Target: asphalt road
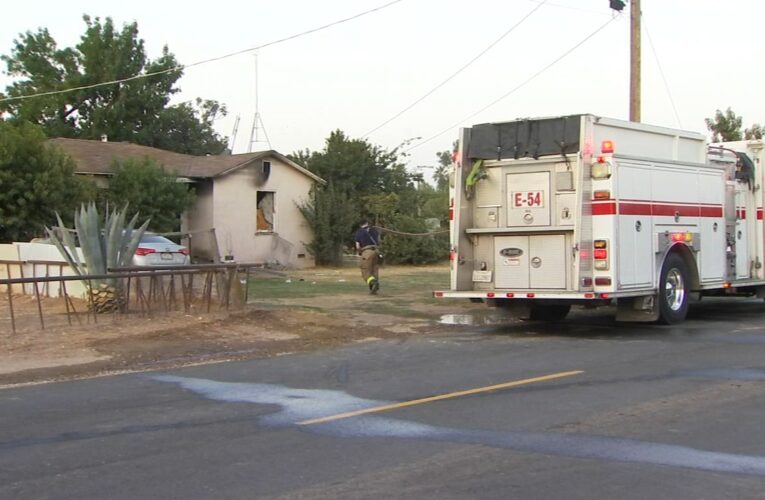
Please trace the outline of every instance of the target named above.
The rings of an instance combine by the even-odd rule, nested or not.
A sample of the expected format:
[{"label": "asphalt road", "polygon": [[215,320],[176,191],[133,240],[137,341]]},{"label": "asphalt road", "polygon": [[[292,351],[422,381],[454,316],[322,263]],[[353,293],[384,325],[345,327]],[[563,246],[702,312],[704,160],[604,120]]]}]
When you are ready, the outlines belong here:
[{"label": "asphalt road", "polygon": [[599,312],[576,312],[564,323],[442,326],[433,334],[400,341],[368,342],[340,349],[251,361],[202,366],[169,372],[135,374],[0,390],[0,499],[89,498],[359,498],[680,499],[765,498],[765,304],[758,300],[707,301],[692,309],[689,320],[677,327],[614,324],[612,317]]}]

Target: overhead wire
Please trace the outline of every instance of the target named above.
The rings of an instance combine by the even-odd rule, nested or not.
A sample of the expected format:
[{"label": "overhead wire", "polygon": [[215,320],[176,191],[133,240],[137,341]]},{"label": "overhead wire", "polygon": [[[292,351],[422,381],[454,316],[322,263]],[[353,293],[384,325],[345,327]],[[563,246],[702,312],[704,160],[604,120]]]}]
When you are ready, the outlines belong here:
[{"label": "overhead wire", "polygon": [[490,108],[519,90],[540,75],[552,67],[570,54],[592,38],[614,21],[619,16],[614,16],[561,55],[512,89],[477,111],[463,118],[436,134],[425,139],[403,151],[403,153],[407,153],[424,145],[450,131],[464,122]]},{"label": "overhead wire", "polygon": [[444,80],[400,111],[389,118],[363,135],[362,138],[366,138],[375,132],[410,110],[442,87],[469,67],[505,38],[545,4],[549,0],[541,0],[541,2],[523,17],[480,52],[465,64],[458,69]]},{"label": "overhead wire", "polygon": [[651,36],[645,21],[645,17],[641,14],[641,20],[644,28],[658,68],[661,77],[668,97],[673,110],[678,127],[682,129],[682,124],[669,86],[665,75],[659,58]]},{"label": "overhead wire", "polygon": [[0,98],[0,103],[60,94],[118,84],[164,74],[218,61],[278,44],[318,32],[359,18],[384,9],[404,0],[393,0],[382,5],[342,19],[308,30],[291,35],[257,46],[198,61],[190,64],[173,66],[174,67],[148,73],[144,73],[110,81],[57,90],[19,96]]}]

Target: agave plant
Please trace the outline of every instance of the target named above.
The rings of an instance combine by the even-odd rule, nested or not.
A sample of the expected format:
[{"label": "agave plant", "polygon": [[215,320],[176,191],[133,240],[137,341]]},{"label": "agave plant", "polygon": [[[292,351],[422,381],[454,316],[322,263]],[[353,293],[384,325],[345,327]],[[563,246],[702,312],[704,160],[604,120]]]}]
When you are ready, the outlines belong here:
[{"label": "agave plant", "polygon": [[[83,204],[74,214],[75,231],[65,228],[59,215],[57,213],[59,232],[46,227],[51,240],[77,275],[85,277],[98,275],[103,276],[108,274],[108,269],[129,265],[149,222],[147,219],[139,228],[135,229],[138,218],[137,212],[126,226],[125,222],[127,207],[110,212],[107,206],[103,227],[95,203],[91,202],[87,206]],[[121,309],[124,305],[124,293],[117,278],[100,278],[87,280],[86,285],[88,287],[89,301],[95,312],[110,312]],[[77,234],[83,259],[80,258],[73,233]]]}]

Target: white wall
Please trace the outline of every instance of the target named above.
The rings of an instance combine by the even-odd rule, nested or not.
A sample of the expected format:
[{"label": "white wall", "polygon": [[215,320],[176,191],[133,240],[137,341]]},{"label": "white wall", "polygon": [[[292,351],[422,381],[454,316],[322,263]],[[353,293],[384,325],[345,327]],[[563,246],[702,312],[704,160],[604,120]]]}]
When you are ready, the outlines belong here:
[{"label": "white wall", "polygon": [[[0,278],[6,278],[8,266],[11,271],[11,278],[19,278],[23,272],[23,278],[52,276],[72,276],[76,274],[69,266],[54,245],[38,243],[14,243],[9,245],[0,245],[0,260],[15,260],[21,262],[22,265],[0,266]],[[61,295],[60,283],[54,282],[47,284],[38,284],[38,291],[42,296],[57,297]],[[70,296],[80,297],[85,295],[85,287],[81,281],[67,281],[66,288]],[[15,293],[34,294],[34,284],[27,284],[23,286],[19,285],[13,288]],[[42,261],[46,264],[34,263],[29,261]],[[0,287],[4,292],[6,287]]]},{"label": "white wall", "polygon": [[[312,267],[316,262],[304,246],[313,239],[312,231],[296,206],[308,199],[313,180],[290,166],[271,157],[271,172],[267,181],[259,187],[256,183],[256,166],[242,168],[216,179],[214,187],[214,222],[220,250],[222,256],[231,254],[237,262],[268,262],[277,261],[281,264],[293,268]],[[258,190],[274,192],[275,210],[274,234],[256,232],[257,196]]]},{"label": "white wall", "polygon": [[[182,216],[182,225],[181,230],[185,232],[204,231],[214,228],[213,182],[207,179],[194,184],[196,196],[195,204]],[[214,243],[211,234],[207,233],[197,233],[191,235],[191,240],[185,242],[191,251],[192,257],[199,258],[213,262],[216,260],[216,253]]]}]

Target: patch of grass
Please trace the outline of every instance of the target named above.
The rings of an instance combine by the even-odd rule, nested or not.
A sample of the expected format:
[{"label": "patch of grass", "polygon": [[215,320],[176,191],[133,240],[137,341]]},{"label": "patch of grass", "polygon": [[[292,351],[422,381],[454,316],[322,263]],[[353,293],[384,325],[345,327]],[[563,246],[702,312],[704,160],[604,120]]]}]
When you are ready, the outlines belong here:
[{"label": "patch of grass", "polygon": [[352,293],[364,284],[326,280],[297,280],[293,279],[289,280],[277,278],[265,278],[263,279],[250,280],[249,285],[249,298],[279,299],[286,298],[303,298]]},{"label": "patch of grass", "polygon": [[[295,272],[288,278],[250,278],[249,287],[249,299],[294,299],[352,294],[366,294],[367,290],[357,269],[318,269]],[[418,302],[429,300],[433,290],[447,288],[449,284],[449,268],[421,268],[405,266],[382,267],[379,273],[384,294],[391,297],[407,297]]]}]

